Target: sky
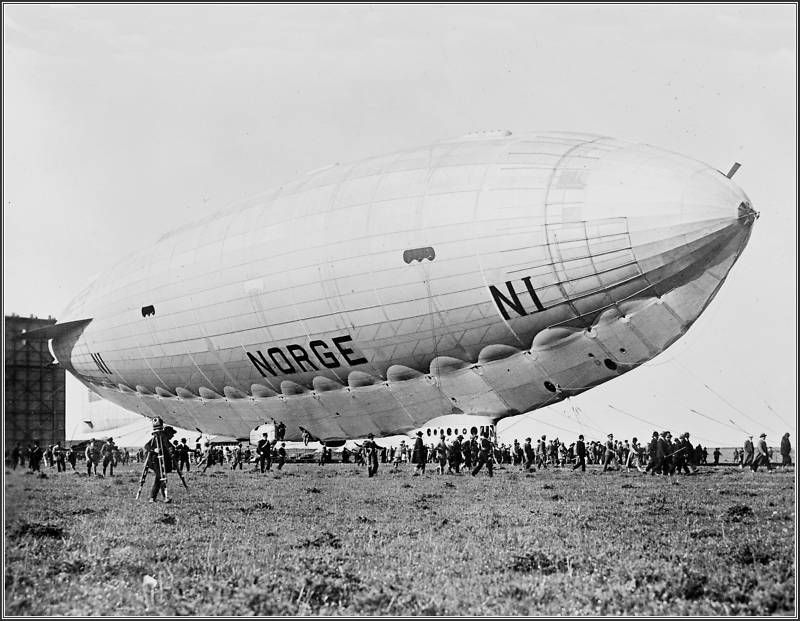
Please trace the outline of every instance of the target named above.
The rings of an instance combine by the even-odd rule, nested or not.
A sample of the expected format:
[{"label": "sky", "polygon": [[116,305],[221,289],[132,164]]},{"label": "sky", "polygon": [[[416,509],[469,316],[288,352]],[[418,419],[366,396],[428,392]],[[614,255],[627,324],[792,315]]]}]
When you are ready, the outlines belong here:
[{"label": "sky", "polygon": [[[682,339],[646,365],[561,404],[501,422],[500,433],[522,438],[528,435],[649,437],[654,429],[685,431],[708,446],[738,446],[746,433],[765,433],[775,445],[786,430],[797,440],[797,6],[792,4],[672,5],[182,5],[8,4],[3,4],[3,313],[57,317],[79,290],[104,269],[170,230],[317,168],[427,144],[478,130],[563,130],[595,133],[659,146],[728,170],[735,160],[743,164],[735,179],[761,214],[748,245],[712,304]],[[69,382],[67,429],[83,415],[86,389]]]}]

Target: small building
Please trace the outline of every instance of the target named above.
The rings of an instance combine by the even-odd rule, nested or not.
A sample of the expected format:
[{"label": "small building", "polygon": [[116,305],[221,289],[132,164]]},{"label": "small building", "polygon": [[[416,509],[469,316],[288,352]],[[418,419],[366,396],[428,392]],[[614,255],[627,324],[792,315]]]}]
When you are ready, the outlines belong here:
[{"label": "small building", "polygon": [[65,407],[66,385],[65,370],[55,362],[50,352],[47,339],[25,339],[25,332],[55,324],[54,318],[42,319],[32,316],[26,318],[12,314],[5,317],[4,418],[4,443],[7,451],[18,443],[24,448],[36,440],[43,446],[65,441]]}]

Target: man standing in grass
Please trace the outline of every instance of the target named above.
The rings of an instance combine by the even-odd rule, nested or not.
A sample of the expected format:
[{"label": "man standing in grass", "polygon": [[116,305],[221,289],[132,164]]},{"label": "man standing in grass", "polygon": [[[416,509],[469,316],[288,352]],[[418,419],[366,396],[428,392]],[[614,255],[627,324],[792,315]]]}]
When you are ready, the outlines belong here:
[{"label": "man standing in grass", "polygon": [[87,446],[85,450],[85,456],[87,464],[87,475],[91,475],[93,471],[96,476],[97,472],[97,464],[99,460],[99,448],[98,448],[94,438],[92,438]]},{"label": "man standing in grass", "polygon": [[190,450],[186,438],[182,438],[177,452],[178,458],[177,470],[182,472],[184,466],[188,473],[190,469],[190,460],[189,456]]},{"label": "man standing in grass", "polygon": [[30,451],[29,462],[29,467],[32,472],[40,471],[40,465],[43,458],[43,452],[39,444],[35,439],[32,446]]},{"label": "man standing in grass", "polygon": [[614,469],[619,469],[616,455],[615,446],[613,438],[613,434],[608,434],[608,441],[607,439],[603,463],[603,472],[610,470],[613,462]]},{"label": "man standing in grass", "polygon": [[65,454],[60,442],[59,440],[53,449],[53,454],[55,463],[57,468],[57,472],[66,472],[65,458]]},{"label": "man standing in grass", "polygon": [[532,445],[532,440],[529,436],[528,438],[526,438],[523,446],[524,462],[524,470],[527,471],[536,470],[535,464],[536,458],[535,450]]},{"label": "man standing in grass", "polygon": [[455,472],[456,474],[460,473],[460,468],[462,457],[462,450],[461,446],[462,436],[458,435],[454,441],[450,445],[448,453],[448,472],[451,473]]},{"label": "man standing in grass", "polygon": [[282,442],[280,446],[277,451],[277,470],[281,470],[285,462],[286,458],[285,442]]},{"label": "man standing in grass", "polygon": [[67,448],[66,455],[66,459],[68,463],[70,463],[72,470],[75,471],[76,469],[76,463],[77,457],[76,452],[71,446]]},{"label": "man standing in grass", "polygon": [[113,438],[109,437],[107,441],[103,445],[101,449],[103,473],[105,477],[108,466],[110,466],[110,476],[113,476],[114,464],[114,458],[113,453],[115,448]]},{"label": "man standing in grass", "polygon": [[257,463],[260,469],[260,473],[264,473],[271,466],[270,449],[270,443],[268,439],[268,433],[262,433],[262,439],[258,441],[256,450],[257,456]]},{"label": "man standing in grass", "polygon": [[742,452],[743,458],[740,467],[741,469],[745,466],[751,466],[753,462],[754,454],[754,447],[752,439],[752,436],[748,436],[744,443]]},{"label": "man standing in grass", "polygon": [[786,432],[783,436],[781,442],[780,450],[782,458],[782,469],[792,466],[791,453],[791,444],[789,438],[790,433]]},{"label": "man standing in grass", "polygon": [[209,466],[213,465],[216,457],[216,453],[214,449],[209,442],[206,442],[205,447],[206,447],[204,465],[201,474],[205,473]]},{"label": "man standing in grass", "polygon": [[[577,462],[572,469],[574,470],[580,467],[583,473],[586,469],[586,448],[583,434],[580,434],[576,443],[575,448],[577,458]],[[530,444],[526,439],[526,445]]]},{"label": "man standing in grass", "polygon": [[238,465],[240,470],[242,470],[243,452],[241,444],[237,444],[233,451],[233,462],[231,468],[234,471]]}]

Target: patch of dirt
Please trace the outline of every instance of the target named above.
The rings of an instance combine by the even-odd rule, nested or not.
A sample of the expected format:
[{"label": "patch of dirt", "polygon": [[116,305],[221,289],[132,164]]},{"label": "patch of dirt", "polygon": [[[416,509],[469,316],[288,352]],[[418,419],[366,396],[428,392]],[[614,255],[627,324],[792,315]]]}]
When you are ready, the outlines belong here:
[{"label": "patch of dirt", "polygon": [[22,536],[29,535],[35,537],[39,537],[62,538],[64,535],[64,529],[56,525],[50,524],[28,523],[26,522],[19,525],[11,531],[11,536]]},{"label": "patch of dirt", "polygon": [[753,511],[749,506],[742,504],[737,504],[728,508],[723,515],[727,521],[735,522],[739,522],[746,518],[753,517]]},{"label": "patch of dirt", "polygon": [[296,546],[299,547],[304,548],[330,546],[335,549],[340,549],[342,546],[341,541],[339,537],[327,531],[325,531],[317,537],[313,539],[308,539],[301,542]]},{"label": "patch of dirt", "polygon": [[565,558],[552,558],[539,551],[534,552],[522,555],[514,555],[511,566],[512,571],[523,573],[541,573],[547,575],[558,573],[567,573],[571,567]]},{"label": "patch of dirt", "polygon": [[275,508],[270,503],[264,502],[259,502],[261,503],[256,503],[250,506],[240,508],[239,511],[244,514],[247,515],[269,511],[273,510]]}]

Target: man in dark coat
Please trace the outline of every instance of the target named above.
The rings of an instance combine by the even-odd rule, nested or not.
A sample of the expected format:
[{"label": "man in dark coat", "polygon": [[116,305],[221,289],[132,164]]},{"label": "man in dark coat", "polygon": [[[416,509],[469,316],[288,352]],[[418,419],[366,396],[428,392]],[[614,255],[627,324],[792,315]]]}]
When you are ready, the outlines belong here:
[{"label": "man in dark coat", "polygon": [[535,464],[536,462],[536,453],[532,445],[532,440],[529,436],[528,438],[526,438],[523,446],[524,460],[524,471],[536,470]]},{"label": "man in dark coat", "polygon": [[580,434],[577,441],[575,446],[575,450],[578,462],[573,466],[573,470],[574,470],[580,467],[583,473],[586,469],[586,463],[585,459],[586,455],[586,448],[584,440],[584,436]]},{"label": "man in dark coat", "polygon": [[258,456],[257,462],[260,468],[261,473],[263,473],[271,468],[271,448],[267,433],[262,433],[262,439],[258,441],[256,452]]},{"label": "man in dark coat", "polygon": [[[413,475],[416,476],[420,474],[424,474],[427,461],[427,448],[424,443],[422,436],[422,432],[418,430],[414,446],[412,452],[411,463],[415,464],[415,469]],[[443,436],[441,441],[444,441]]]},{"label": "man in dark coat", "polygon": [[475,477],[485,463],[487,470],[489,477],[493,477],[493,467],[492,458],[493,446],[489,436],[488,431],[484,431],[484,433],[480,440],[479,450],[477,463],[471,473]]},{"label": "man in dark coat", "polygon": [[448,455],[448,472],[450,473],[454,472],[459,473],[462,460],[462,450],[461,446],[462,436],[458,435],[454,441],[450,444]]},{"label": "man in dark coat", "polygon": [[32,472],[40,471],[40,465],[43,458],[43,452],[37,441],[34,441],[33,445],[30,450],[29,461],[29,467]]},{"label": "man in dark coat", "polygon": [[790,467],[792,466],[791,453],[791,444],[789,438],[790,433],[786,432],[783,436],[781,441],[780,450],[782,458],[782,468]]}]

